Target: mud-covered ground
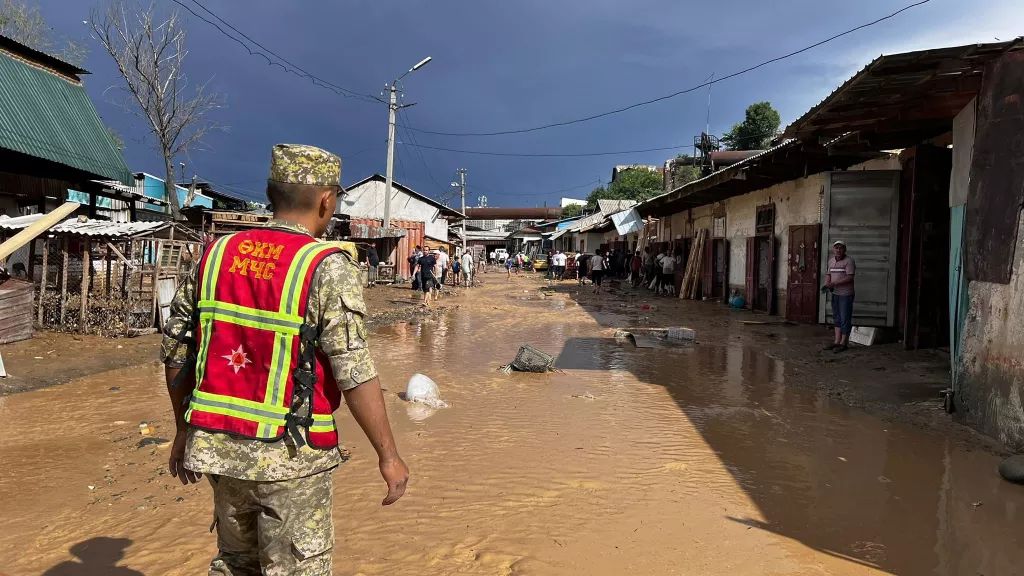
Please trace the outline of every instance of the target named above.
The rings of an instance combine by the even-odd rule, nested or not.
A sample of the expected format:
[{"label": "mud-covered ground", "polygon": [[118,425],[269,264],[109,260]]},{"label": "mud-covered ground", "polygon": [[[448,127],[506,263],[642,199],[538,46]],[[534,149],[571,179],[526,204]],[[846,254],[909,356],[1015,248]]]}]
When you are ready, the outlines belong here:
[{"label": "mud-covered ground", "polygon": [[[904,352],[893,346],[854,349],[842,356],[818,352],[828,333],[817,327],[741,323],[766,319],[712,304],[652,298],[646,293],[594,294],[567,282],[549,290],[538,277],[505,278],[493,273],[485,285],[445,301],[458,308],[376,328],[370,341],[400,448],[413,471],[408,493],[395,507],[380,508],[383,487],[371,449],[344,407],[336,414],[351,460],[335,473],[335,575],[566,574],[678,574],[794,575],[817,574],[1016,574],[1024,557],[1020,527],[1024,488],[1001,481],[991,444],[950,420],[934,395],[949,362],[940,353]],[[208,485],[181,487],[164,473],[171,422],[159,364],[151,362],[74,379],[62,385],[0,397],[1,500],[4,504],[4,530],[0,531],[0,573],[7,575],[201,575],[215,550]],[[697,342],[641,348],[614,338],[616,328],[678,326],[695,328]],[[557,356],[559,371],[547,374],[500,373],[524,342]],[[417,371],[435,379],[449,408],[433,410],[398,399],[407,379]],[[153,433],[140,436],[139,422],[147,422]]]},{"label": "mud-covered ground", "polygon": [[[74,379],[115,369],[144,365],[158,360],[160,336],[153,334],[131,338],[112,338],[45,331],[37,331],[32,339],[0,346],[8,377],[0,379],[0,396],[65,383]],[[374,328],[398,323],[430,319],[458,308],[463,292],[461,288],[448,286],[438,301],[425,308],[421,306],[421,293],[413,291],[406,286],[382,286],[365,290],[365,297],[369,312],[368,326]]]}]

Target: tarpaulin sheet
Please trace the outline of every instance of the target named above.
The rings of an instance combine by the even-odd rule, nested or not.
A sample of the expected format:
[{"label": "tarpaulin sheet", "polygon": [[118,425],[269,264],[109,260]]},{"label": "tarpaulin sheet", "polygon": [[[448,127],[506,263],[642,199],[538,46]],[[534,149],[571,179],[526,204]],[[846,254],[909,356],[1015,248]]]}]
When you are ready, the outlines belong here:
[{"label": "tarpaulin sheet", "polygon": [[640,215],[634,208],[620,212],[611,215],[611,219],[614,224],[619,235],[624,235],[635,232],[639,232],[643,228],[643,223]]}]

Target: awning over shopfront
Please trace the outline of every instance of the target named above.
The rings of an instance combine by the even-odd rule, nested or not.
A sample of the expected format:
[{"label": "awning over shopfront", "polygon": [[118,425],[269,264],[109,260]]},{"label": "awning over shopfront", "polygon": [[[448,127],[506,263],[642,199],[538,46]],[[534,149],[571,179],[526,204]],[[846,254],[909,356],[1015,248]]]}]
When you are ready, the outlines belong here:
[{"label": "awning over shopfront", "polygon": [[986,66],[1007,52],[1024,49],[1024,42],[1019,38],[1012,41],[935,49],[879,56],[817,105],[787,127],[785,137],[818,143],[845,134],[857,132],[857,138],[847,138],[842,147],[847,149],[860,143],[875,150],[902,148],[951,130],[953,118],[978,94]]}]

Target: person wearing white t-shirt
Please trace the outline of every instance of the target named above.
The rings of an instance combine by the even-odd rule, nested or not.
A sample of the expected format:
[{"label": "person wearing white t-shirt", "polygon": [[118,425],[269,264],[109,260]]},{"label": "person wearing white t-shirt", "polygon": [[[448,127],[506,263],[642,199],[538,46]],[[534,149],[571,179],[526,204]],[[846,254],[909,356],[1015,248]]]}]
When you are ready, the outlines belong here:
[{"label": "person wearing white t-shirt", "polygon": [[440,270],[440,281],[442,286],[446,283],[449,266],[450,258],[446,251],[444,249],[440,249],[436,252],[437,264]]},{"label": "person wearing white t-shirt", "polygon": [[602,281],[606,271],[607,267],[605,259],[602,255],[600,249],[597,249],[594,256],[590,258],[591,279],[594,285],[594,293],[599,293],[601,289]]},{"label": "person wearing white t-shirt", "polygon": [[661,283],[660,292],[669,295],[674,293],[676,257],[666,253],[661,261]]},{"label": "person wearing white t-shirt", "polygon": [[461,272],[465,285],[468,287],[473,285],[473,280],[474,272],[473,265],[474,267],[473,257],[471,253],[467,251],[462,254],[461,259]]},{"label": "person wearing white t-shirt", "polygon": [[565,254],[560,251],[556,251],[551,258],[551,279],[555,281],[562,280],[563,277],[567,259]]}]

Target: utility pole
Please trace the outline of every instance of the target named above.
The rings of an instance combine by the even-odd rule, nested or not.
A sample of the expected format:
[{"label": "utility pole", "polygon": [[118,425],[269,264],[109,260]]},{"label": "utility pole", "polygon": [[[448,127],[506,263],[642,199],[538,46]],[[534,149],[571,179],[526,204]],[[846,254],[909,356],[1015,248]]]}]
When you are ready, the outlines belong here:
[{"label": "utility pole", "polygon": [[392,195],[395,136],[396,113],[398,109],[397,98],[397,92],[396,81],[389,85],[390,96],[389,101],[388,130],[388,142],[386,169],[386,186],[384,203],[383,226],[384,230],[390,228],[391,202]]},{"label": "utility pole", "polygon": [[393,192],[393,170],[395,137],[396,115],[399,106],[397,100],[399,82],[407,75],[421,68],[433,59],[429,56],[420,61],[407,71],[386,86],[389,93],[388,136],[388,142],[386,173],[386,184],[383,219],[383,227],[386,229],[390,227],[391,205],[391,200]]},{"label": "utility pole", "polygon": [[465,253],[467,249],[466,228],[466,188],[465,179],[467,170],[461,167],[458,171],[460,179],[461,203],[463,218],[461,227],[462,233],[462,252]]}]

